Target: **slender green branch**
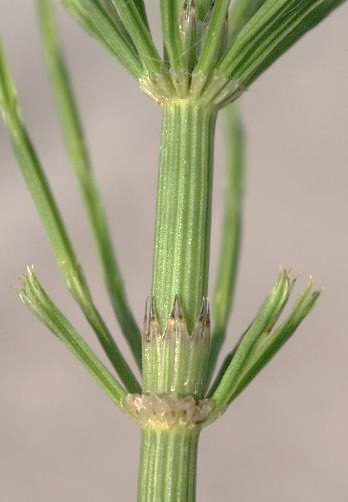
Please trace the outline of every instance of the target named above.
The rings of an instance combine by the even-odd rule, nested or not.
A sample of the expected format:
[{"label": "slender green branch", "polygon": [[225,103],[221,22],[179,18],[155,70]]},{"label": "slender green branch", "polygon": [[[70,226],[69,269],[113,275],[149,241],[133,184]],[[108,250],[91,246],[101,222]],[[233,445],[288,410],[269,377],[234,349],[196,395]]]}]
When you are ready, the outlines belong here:
[{"label": "slender green branch", "polygon": [[38,0],[40,24],[42,31],[46,60],[49,71],[56,100],[65,140],[72,164],[80,186],[103,272],[104,278],[116,316],[126,339],[140,368],[141,366],[141,339],[139,330],[128,304],[118,264],[114,252],[112,242],[107,223],[106,216],[100,195],[93,178],[90,161],[85,142],[78,111],[68,73],[60,48],[55,24],[54,13],[51,0]]},{"label": "slender green branch", "polygon": [[212,12],[208,27],[204,36],[200,58],[195,69],[195,73],[205,73],[212,69],[216,63],[221,47],[221,41],[224,31],[224,26],[228,12],[229,7],[231,0],[220,0],[215,2]]},{"label": "slender green branch", "polygon": [[213,4],[214,0],[196,0],[196,6],[199,18],[203,22],[209,14]]},{"label": "slender green branch", "polygon": [[307,288],[297,301],[291,313],[283,323],[270,334],[266,331],[261,337],[253,350],[248,362],[233,391],[230,396],[230,402],[238,396],[260,371],[272,358],[286,342],[294,334],[298,327],[311,311],[322,292],[320,290],[314,291],[311,279]]},{"label": "slender green branch", "polygon": [[144,0],[134,0],[134,4],[138,10],[141,17],[144,23],[147,27],[149,30],[149,25],[148,21],[147,14],[144,2]]},{"label": "slender green branch", "polygon": [[233,38],[240,32],[243,27],[253,16],[257,11],[265,2],[267,0],[236,0],[232,5],[228,20],[229,30]]},{"label": "slender green branch", "polygon": [[117,27],[110,18],[107,13],[97,1],[93,0],[59,0],[66,8],[73,17],[95,38],[110,52],[117,58],[120,62],[131,74],[134,78],[139,79],[143,73],[142,65],[140,61],[139,56],[134,47],[129,42],[129,38],[124,34],[124,30]]},{"label": "slender green branch", "polygon": [[225,207],[218,269],[212,304],[214,319],[214,328],[210,356],[209,372],[213,372],[220,349],[225,339],[226,329],[232,306],[236,283],[240,247],[242,204],[242,200],[244,185],[244,141],[239,114],[234,105],[226,109],[226,144],[228,149],[227,168],[224,203]]},{"label": "slender green branch", "polygon": [[253,81],[304,34],[316,25],[335,8],[339,6],[345,0],[267,0],[245,26],[240,33],[233,44],[217,67],[217,73],[225,75],[237,80],[245,87]]},{"label": "slender green branch", "polygon": [[291,290],[291,284],[285,271],[281,273],[279,278],[271,293],[260,310],[254,321],[244,335],[227,368],[218,384],[213,384],[213,388],[217,387],[211,396],[215,404],[218,408],[226,406],[229,403],[233,389],[243,369],[254,346],[263,333],[271,330],[283,309],[289,297]]},{"label": "slender green branch", "polygon": [[179,14],[180,12],[177,0],[161,0],[160,3],[164,46],[167,54],[170,66],[173,70],[184,69],[183,51],[183,47],[180,34],[179,19]]},{"label": "slender green branch", "polygon": [[5,59],[5,56],[0,46],[0,109],[11,138],[14,150],[23,174],[49,238],[59,266],[65,278],[68,287],[96,334],[105,352],[127,388],[132,391],[138,391],[140,388],[130,368],[120,352],[117,345],[93,302],[85,276],[80,266],[66,230],[61,216],[38,157],[20,118],[15,85]]},{"label": "slender green branch", "polygon": [[126,395],[125,391],[122,387],[101,362],[85,341],[76,331],[70,323],[54,304],[42,287],[35,275],[32,269],[28,268],[28,273],[23,279],[23,286],[20,290],[19,294],[23,303],[57,336],[82,363],[98,383],[115,403],[122,407],[123,401]]},{"label": "slender green branch", "polygon": [[143,69],[146,73],[153,74],[157,74],[161,73],[162,62],[159,54],[153,42],[151,34],[145,20],[143,18],[133,0],[112,0],[112,2],[115,7],[135,46],[139,54]]},{"label": "slender green branch", "polygon": [[122,34],[128,45],[131,47],[135,54],[138,54],[137,51],[129,34],[121,20],[115,8],[112,0],[99,0],[100,6],[104,9],[106,13],[110,18],[118,31]]},{"label": "slender green branch", "polygon": [[186,71],[191,74],[196,63],[196,57],[198,49],[198,17],[197,10],[195,6],[194,0],[186,0],[183,8],[179,17],[180,34],[182,42],[183,55]]}]

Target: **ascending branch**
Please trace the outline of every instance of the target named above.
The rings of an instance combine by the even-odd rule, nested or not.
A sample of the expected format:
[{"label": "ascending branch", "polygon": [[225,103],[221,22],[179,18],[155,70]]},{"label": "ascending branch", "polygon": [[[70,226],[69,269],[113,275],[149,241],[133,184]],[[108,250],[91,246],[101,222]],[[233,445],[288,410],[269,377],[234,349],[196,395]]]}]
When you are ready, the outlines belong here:
[{"label": "ascending branch", "polygon": [[211,13],[210,18],[206,32],[204,36],[201,54],[195,69],[195,73],[206,73],[213,68],[217,61],[219,51],[221,44],[221,38],[223,31],[223,27],[227,17],[229,7],[231,0],[219,0],[221,1],[216,1]]},{"label": "ascending branch", "polygon": [[289,280],[288,274],[284,270],[277,283],[253,322],[230,355],[227,356],[227,360],[212,387],[209,394],[214,403],[218,408],[226,406],[238,395],[290,337],[302,321],[309,313],[319,296],[321,291],[313,291],[313,286],[311,281],[302,296],[300,297],[287,320],[273,331],[273,328],[282,312],[289,298],[293,284]]},{"label": "ascending branch", "polygon": [[236,284],[240,248],[241,232],[242,202],[244,186],[244,172],[245,158],[244,137],[238,111],[235,104],[226,109],[225,126],[225,142],[227,146],[227,156],[225,182],[224,209],[224,214],[220,252],[218,263],[219,264],[213,298],[212,307],[214,319],[214,328],[210,356],[210,363],[209,370],[211,375],[214,370],[217,358],[225,338],[228,321],[231,311]]},{"label": "ascending branch", "polygon": [[85,142],[78,111],[66,66],[59,45],[51,0],[39,0],[38,5],[46,59],[50,75],[67,148],[81,190],[102,268],[104,278],[114,310],[125,337],[140,368],[141,368],[141,343],[140,332],[128,305],[121,275],[114,251],[100,194],[95,183]]},{"label": "ascending branch", "polygon": [[85,276],[79,264],[61,216],[37,155],[21,120],[17,100],[17,94],[14,82],[6,62],[4,54],[0,46],[0,109],[11,138],[14,150],[23,174],[49,238],[59,266],[65,278],[68,287],[96,334],[104,350],[129,391],[136,391],[140,389],[139,385],[126,361],[120,352],[117,345],[93,302]]},{"label": "ascending branch", "polygon": [[160,3],[161,10],[162,26],[164,46],[166,50],[171,69],[176,70],[187,68],[185,67],[184,60],[183,46],[180,34],[179,17],[179,9],[177,0],[161,0]]},{"label": "ascending branch", "polygon": [[232,79],[240,80],[242,86],[246,87],[253,81],[265,70],[283,53],[296,42],[299,38],[316,25],[336,7],[345,0],[267,0],[245,26],[217,67],[217,73],[227,75]]},{"label": "ascending branch", "polygon": [[59,0],[76,20],[83,26],[85,30],[95,38],[102,45],[117,58],[127,71],[137,79],[141,77],[143,70],[139,56],[134,47],[129,42],[129,38],[124,33],[124,29],[120,29],[112,20],[102,6],[92,0]]},{"label": "ascending branch", "polygon": [[[143,19],[141,14],[135,4],[133,0],[111,0],[131,38],[139,54],[143,67],[144,72],[150,74],[155,73],[160,73],[161,69],[161,59],[153,42],[151,34],[146,23]],[[93,2],[97,3],[97,0],[87,0]]]},{"label": "ascending branch", "polygon": [[263,4],[267,0],[235,0],[232,5],[228,20],[229,28],[232,39],[236,36],[246,23],[257,11]]},{"label": "ascending branch", "polygon": [[23,285],[19,293],[21,300],[69,349],[82,363],[113,401],[118,405],[123,407],[126,393],[122,387],[101,362],[88,345],[54,304],[42,287],[31,268],[28,268],[27,274],[23,279]]}]

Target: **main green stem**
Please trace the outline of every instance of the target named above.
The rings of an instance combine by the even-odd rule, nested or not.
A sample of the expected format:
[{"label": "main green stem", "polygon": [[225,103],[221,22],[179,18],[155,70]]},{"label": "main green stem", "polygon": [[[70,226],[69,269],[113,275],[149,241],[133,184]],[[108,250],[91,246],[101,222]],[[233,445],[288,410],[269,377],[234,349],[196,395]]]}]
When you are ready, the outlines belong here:
[{"label": "main green stem", "polygon": [[[177,295],[185,317],[188,332],[191,333],[202,304],[203,297],[207,296],[210,239],[214,136],[216,117],[215,112],[189,100],[182,99],[169,102],[163,106],[163,119],[156,216],[152,287],[152,294],[160,330],[164,331],[173,306],[174,299]],[[195,494],[197,459],[197,450],[199,430],[181,426],[177,428],[150,428],[142,430],[141,457],[139,475],[138,502],[195,502]]]},{"label": "main green stem", "polygon": [[138,502],[195,502],[196,482],[197,450],[198,445],[199,431],[178,429],[169,431],[164,429],[144,429],[142,433],[141,452],[141,462],[139,476],[139,489]]},{"label": "main green stem", "polygon": [[211,204],[213,169],[213,156],[214,136],[216,117],[215,113],[187,100],[176,100],[163,106],[163,119],[157,201],[152,284],[152,294],[154,298],[160,327],[164,330],[176,294],[178,297],[190,332],[200,309],[203,297],[207,294],[210,239]]}]

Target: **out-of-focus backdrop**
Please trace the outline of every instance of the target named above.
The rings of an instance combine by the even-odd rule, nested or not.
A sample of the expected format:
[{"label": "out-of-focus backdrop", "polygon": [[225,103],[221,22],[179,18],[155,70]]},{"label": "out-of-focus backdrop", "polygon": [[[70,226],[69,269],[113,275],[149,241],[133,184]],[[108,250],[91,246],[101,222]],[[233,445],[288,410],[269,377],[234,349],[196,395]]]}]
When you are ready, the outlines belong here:
[{"label": "out-of-focus backdrop", "polygon": [[[309,273],[325,291],[316,309],[297,334],[223,417],[202,434],[199,461],[198,496],[199,502],[225,501],[346,502],[348,490],[347,430],[348,412],[348,231],[348,139],[348,7],[347,3],[301,40],[251,87],[240,100],[247,134],[247,183],[242,256],[236,301],[225,351],[231,346],[252,318],[276,277],[281,264],[291,268],[298,279],[297,291],[304,287]],[[14,159],[5,130],[0,123],[0,280],[0,501],[5,502],[107,502],[135,500],[139,437],[138,429],[118,412],[74,358],[21,304],[17,297],[17,288],[26,264],[35,264],[38,275],[60,307],[101,354],[91,332],[66,291],[43,230]],[[139,91],[131,78],[59,8],[61,35],[83,117],[96,175],[103,193],[130,300],[140,323],[150,283],[156,179],[159,149],[160,109]],[[24,117],[56,194],[98,303],[123,348],[121,337],[104,291],[77,188],[66,156],[45,71],[36,20],[35,3],[31,0],[1,0],[0,31],[16,78]],[[221,216],[224,160],[222,127],[217,132],[211,265],[212,280],[216,264]],[[148,2],[154,25],[159,25],[157,2]]]}]

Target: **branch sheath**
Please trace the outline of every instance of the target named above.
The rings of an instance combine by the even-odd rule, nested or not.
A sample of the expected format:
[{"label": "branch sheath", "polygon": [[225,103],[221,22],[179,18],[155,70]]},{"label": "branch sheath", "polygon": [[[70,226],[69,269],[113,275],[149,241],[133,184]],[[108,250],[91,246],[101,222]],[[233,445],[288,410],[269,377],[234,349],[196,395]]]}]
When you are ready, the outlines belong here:
[{"label": "branch sheath", "polygon": [[209,260],[213,155],[213,145],[216,115],[212,111],[183,100],[178,100],[164,105],[159,179],[158,186],[152,285],[152,295],[154,296],[160,329],[164,331],[176,294],[178,296],[187,323],[188,333],[192,332],[193,326],[200,310],[203,298],[207,292]]}]

